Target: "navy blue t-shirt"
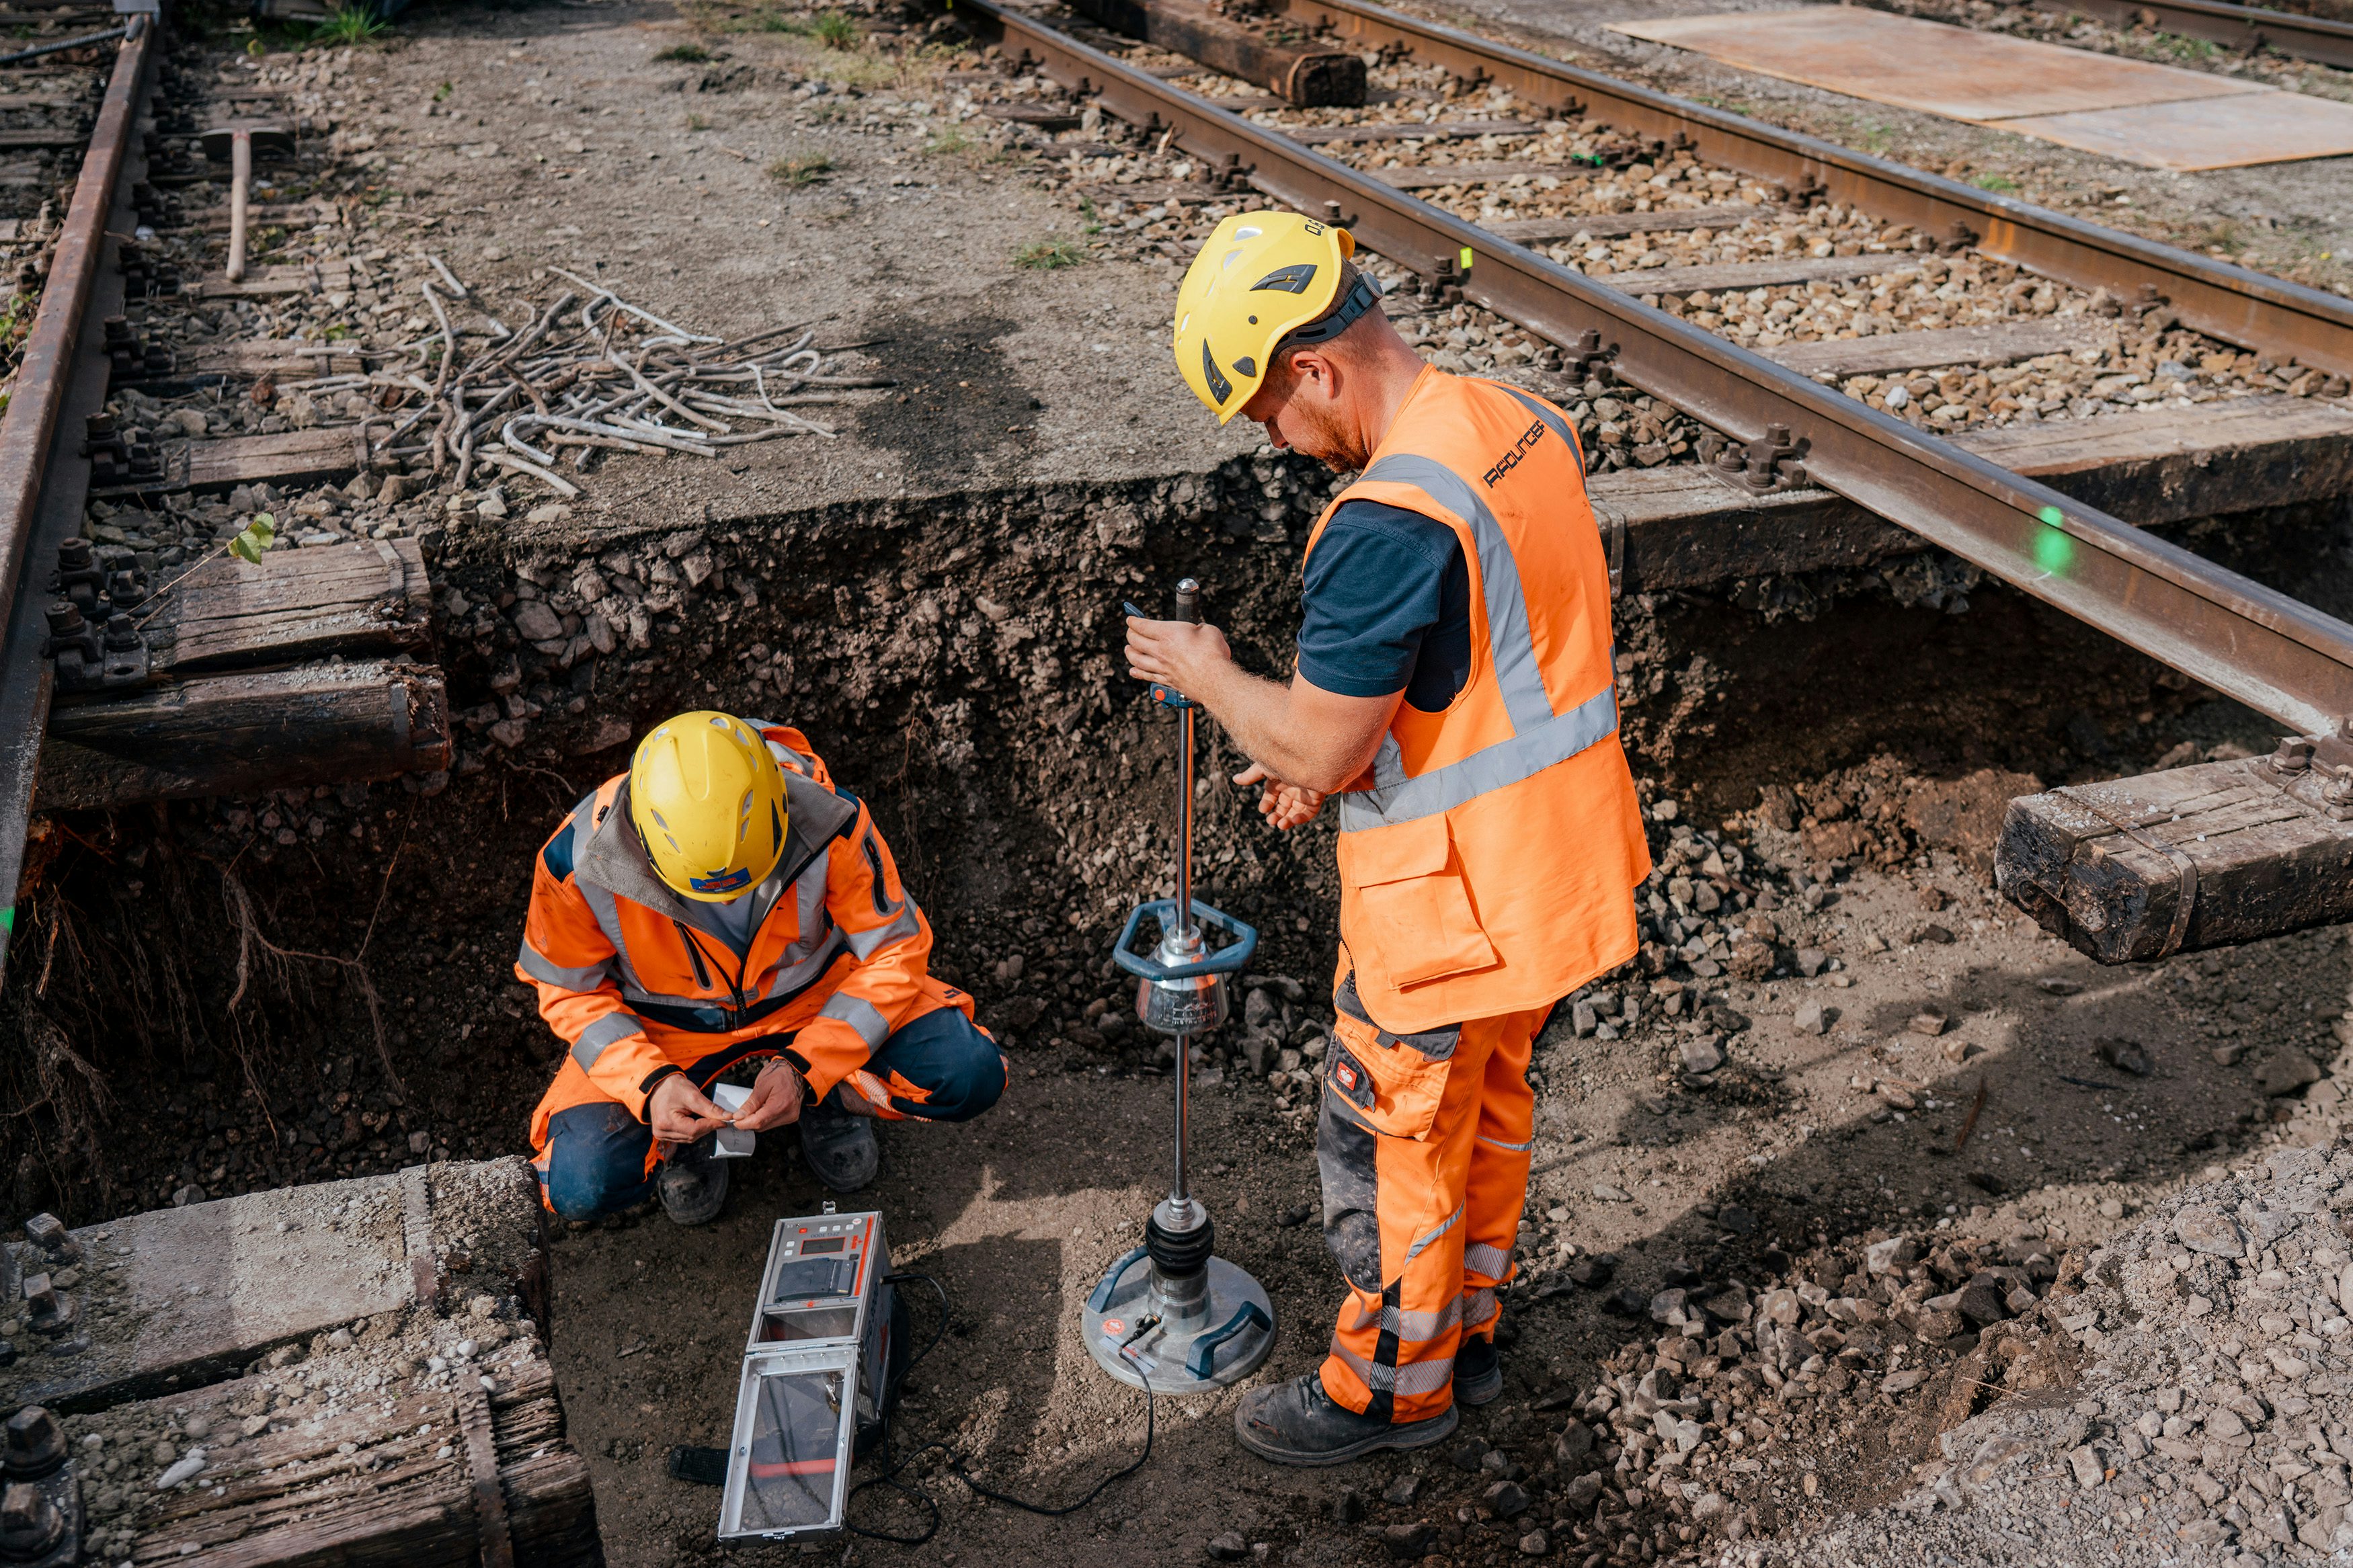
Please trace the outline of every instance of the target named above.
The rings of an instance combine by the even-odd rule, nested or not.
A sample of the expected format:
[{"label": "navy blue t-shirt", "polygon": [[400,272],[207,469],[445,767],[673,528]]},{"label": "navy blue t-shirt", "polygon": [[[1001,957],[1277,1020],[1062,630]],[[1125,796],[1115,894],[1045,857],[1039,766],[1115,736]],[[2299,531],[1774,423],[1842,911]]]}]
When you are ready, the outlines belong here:
[{"label": "navy blue t-shirt", "polygon": [[1427,516],[1373,500],[1345,501],[1335,511],[1304,564],[1298,668],[1306,680],[1323,689],[1347,696],[1381,697],[1403,690],[1409,705],[1433,713],[1447,708],[1467,680],[1471,661],[1469,571],[1460,542],[1451,528]]}]

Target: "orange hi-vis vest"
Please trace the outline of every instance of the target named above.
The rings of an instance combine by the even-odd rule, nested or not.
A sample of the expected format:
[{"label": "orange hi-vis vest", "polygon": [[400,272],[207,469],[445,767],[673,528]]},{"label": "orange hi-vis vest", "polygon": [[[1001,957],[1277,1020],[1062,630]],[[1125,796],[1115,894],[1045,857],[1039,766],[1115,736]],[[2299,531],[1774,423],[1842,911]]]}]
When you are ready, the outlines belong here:
[{"label": "orange hi-vis vest", "polygon": [[680,898],[657,879],[627,808],[628,773],[610,779],[575,807],[540,854],[515,973],[538,989],[542,1016],[570,1049],[556,1080],[534,1114],[533,1146],[543,1146],[548,1117],[572,1104],[610,1099],[644,1121],[647,1097],[664,1076],[687,1071],[702,1088],[730,1065],[782,1053],[804,1072],[813,1099],[859,1070],[894,1029],[944,1005],[973,1013],[971,998],[928,975],[933,930],[901,882],[894,861],[861,801],[833,787],[826,768],[797,730],[754,721],[781,767],[786,799],[786,848],[772,874],[750,893],[757,925],[748,953],[737,956],[708,905]]},{"label": "orange hi-vis vest", "polygon": [[1360,1001],[1381,1027],[1399,1035],[1552,1004],[1638,952],[1633,894],[1651,868],[1638,802],[1619,738],[1607,567],[1572,429],[1557,408],[1514,387],[1425,368],[1364,473],[1328,506],[1307,542],[1310,554],[1336,509],[1353,499],[1377,501],[1430,517],[1457,534],[1471,574],[1472,664],[1461,689],[1443,711],[1424,712],[1401,700],[1367,773],[1337,797],[1343,973],[1353,965]]}]

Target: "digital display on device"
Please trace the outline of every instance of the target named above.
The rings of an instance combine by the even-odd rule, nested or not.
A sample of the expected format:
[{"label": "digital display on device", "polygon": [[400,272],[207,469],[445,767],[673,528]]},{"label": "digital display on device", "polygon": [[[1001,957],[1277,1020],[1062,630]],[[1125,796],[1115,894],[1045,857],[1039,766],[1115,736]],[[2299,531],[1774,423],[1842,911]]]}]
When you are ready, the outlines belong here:
[{"label": "digital display on device", "polygon": [[846,1244],[846,1237],[833,1237],[813,1238],[802,1242],[798,1249],[801,1255],[807,1255],[842,1252]]}]

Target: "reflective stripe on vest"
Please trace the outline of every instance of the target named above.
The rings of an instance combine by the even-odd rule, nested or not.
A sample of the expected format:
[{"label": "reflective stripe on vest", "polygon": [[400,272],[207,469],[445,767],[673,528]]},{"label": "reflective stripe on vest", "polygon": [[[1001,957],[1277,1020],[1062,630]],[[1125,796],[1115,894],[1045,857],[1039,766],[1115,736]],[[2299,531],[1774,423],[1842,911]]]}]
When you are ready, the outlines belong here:
[{"label": "reflective stripe on vest", "polygon": [[[1516,559],[1500,523],[1467,479],[1436,459],[1404,453],[1382,458],[1365,472],[1360,482],[1390,482],[1417,489],[1467,523],[1477,549],[1492,662],[1502,702],[1515,734],[1452,763],[1409,779],[1393,732],[1385,735],[1373,764],[1374,788],[1338,795],[1340,831],[1362,831],[1447,812],[1485,793],[1509,786],[1576,755],[1614,733],[1619,726],[1613,683],[1562,714],[1554,711],[1535,650]],[[1534,410],[1575,450],[1562,424],[1539,406]]]}]

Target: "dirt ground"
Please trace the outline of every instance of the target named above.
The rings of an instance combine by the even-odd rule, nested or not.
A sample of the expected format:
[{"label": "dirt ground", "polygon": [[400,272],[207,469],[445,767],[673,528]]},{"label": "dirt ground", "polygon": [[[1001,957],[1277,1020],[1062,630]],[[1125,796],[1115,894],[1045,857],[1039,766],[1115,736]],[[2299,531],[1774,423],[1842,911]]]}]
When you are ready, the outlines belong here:
[{"label": "dirt ground", "polygon": [[[1212,433],[1160,361],[1171,268],[1148,261],[1019,268],[1018,247],[1068,233],[1071,214],[930,127],[883,125],[883,89],[840,105],[780,95],[775,72],[830,65],[801,37],[697,33],[667,7],[570,4],[494,11],[424,10],[362,63],[342,132],[354,157],[375,158],[397,224],[482,286],[524,290],[535,267],[581,262],[718,330],[818,319],[902,375],[908,402],[876,398],[836,445],[774,444],[737,469],[616,463],[568,515],[516,523],[450,570],[512,590],[511,556],[719,520],[820,517],[877,500],[906,509],[768,551],[790,587],[726,634],[619,662],[599,700],[635,721],[707,700],[805,723],[851,787],[870,793],[941,936],[939,969],[973,987],[1011,1043],[1015,1081],[998,1110],[972,1126],[887,1128],[879,1207],[901,1265],[935,1276],[948,1293],[947,1331],[914,1378],[900,1442],[952,1438],[1000,1484],[1041,1500],[1074,1496],[1141,1444],[1144,1401],[1098,1374],[1074,1334],[1078,1302],[1164,1190],[1171,1085],[1145,1051],[1086,1022],[1089,1003],[1128,1005],[1103,963],[1118,909],[1162,878],[1166,731],[1121,707],[1077,720],[1051,671],[1003,646],[952,685],[931,667],[848,682],[853,624],[907,592],[1005,592],[1089,681],[1101,681],[1114,592],[1206,559],[1229,574],[1236,629],[1270,658],[1286,643],[1293,547],[1209,512],[1117,542],[1115,484],[1206,474],[1250,452],[1247,432]],[[1559,1420],[1536,1404],[1637,1331],[1571,1271],[1603,1254],[1638,1288],[1693,1258],[1757,1275],[1789,1251],[1882,1227],[2038,1226],[2058,1242],[2092,1241],[2168,1189],[2289,1124],[2266,1064],[2330,1056],[2353,974],[2336,931],[2161,966],[2100,972],[1993,899],[1984,871],[1989,822],[2007,792],[2264,744],[2264,727],[2018,596],[1986,586],[1947,613],[1849,583],[1810,620],[1696,596],[1621,605],[1630,735],[1661,849],[1693,825],[1737,847],[1781,888],[1808,867],[1828,896],[1775,911],[1780,948],[1825,955],[1815,977],[1707,981],[1673,1016],[1646,983],[1613,977],[1643,1020],[1609,1038],[1564,1016],[1539,1047],[1539,1143],[1502,1401],[1465,1420],[1466,1436],[1520,1441]],[[337,827],[279,849],[216,804],[69,824],[75,943],[136,981],[81,1041],[143,1093],[81,1105],[114,1156],[116,1187],[58,1184],[88,1210],[397,1165],[425,1152],[510,1153],[558,1051],[508,969],[539,837],[617,754],[504,756],[427,801],[392,786],[261,809]],[[669,1446],[722,1442],[768,1226],[821,1199],[783,1136],[744,1166],[722,1221],[691,1233],[645,1214],[562,1237],[551,1350],[616,1568],[655,1568],[712,1555],[717,1494],[666,1477]],[[1230,1441],[1233,1393],[1161,1404],[1150,1468],[1060,1521],[982,1503],[935,1472],[943,1563],[1194,1563],[1227,1530],[1287,1564],[1359,1563],[1382,1553],[1366,1525],[1442,1521],[1444,1562],[1503,1561],[1519,1549],[1467,1510],[1482,1482],[1439,1454],[1304,1475],[1244,1458]],[[1225,1255],[1258,1274],[1282,1317],[1269,1380],[1307,1370],[1321,1355],[1337,1279],[1314,1223],[1311,1102],[1212,1058],[1198,1080],[1193,1161]],[[1327,836],[1274,838],[1213,783],[1203,858],[1271,936],[1266,969],[1303,982],[1313,1017],[1332,953]],[[2249,521],[2200,545],[2340,613],[2353,595],[2341,510]],[[266,948],[221,912],[232,885],[286,948],[364,953],[390,1020],[381,1056],[344,974]],[[799,683],[754,681],[733,646],[752,636],[807,638]],[[909,761],[962,705],[983,761],[934,775]],[[925,499],[963,489],[1004,498],[969,563],[947,547],[965,515]],[[1757,106],[1820,131],[1851,110],[1750,86]],[[1676,1069],[1698,1015],[1729,1058],[1704,1086]],[[2191,221],[2258,185],[2209,183],[2164,210]],[[1096,487],[1096,513],[1020,511],[1061,483]],[[772,160],[824,156],[828,177],[796,185],[765,174]],[[70,1103],[76,1078],[48,1045],[41,1091]],[[451,637],[454,679],[479,683],[491,662]],[[27,1203],[55,1174],[28,1151],[15,1175]],[[919,1555],[861,1541],[821,1553],[849,1562]],[[913,1516],[870,1494],[857,1517],[902,1530]],[[2118,1039],[2148,1054],[2147,1077],[2113,1066]],[[1757,810],[1766,785],[1789,791],[1784,826]],[[266,1005],[221,1005],[249,968]],[[1412,1503],[1377,1501],[1406,1473],[1424,1478]],[[1312,498],[1274,485],[1291,528]],[[1961,128],[1907,127],[1920,150]]]},{"label": "dirt ground", "polygon": [[[1704,1096],[1671,1089],[1657,1039],[1596,1044],[1556,1026],[1544,1043],[1533,1227],[1621,1259],[1619,1279],[1650,1286],[1665,1262],[1716,1245],[1719,1205],[1746,1205],[1761,1222],[1742,1247],[1791,1247],[1887,1224],[1988,1226],[2027,1218],[2065,1245],[2096,1240],[2165,1189],[2206,1170],[2270,1116],[2251,1070],[2257,1054],[2319,1036],[2345,1005],[2349,970],[2338,933],[2289,939],[2208,961],[2122,973],[2103,972],[2032,930],[1949,863],[1926,876],[1860,878],[1820,920],[1820,933],[1852,955],[1831,980],[1732,987],[1730,1004],[1749,1016],[1727,1083]],[[1170,1089],[1166,1080],[1023,1065],[1000,1110],[971,1128],[891,1128],[875,1202],[887,1217],[898,1263],[938,1277],[951,1297],[950,1331],[918,1375],[902,1440],[949,1436],[984,1446],[996,1482],[1046,1500],[1070,1498],[1133,1453],[1142,1436],[1142,1399],[1100,1375],[1074,1332],[1081,1300],[1109,1262],[1140,1239],[1140,1220],[1161,1191]],[[668,1444],[723,1442],[737,1353],[772,1217],[812,1211],[822,1194],[797,1163],[764,1151],[720,1225],[688,1234],[656,1217],[572,1236],[558,1247],[555,1354],[576,1438],[592,1458],[608,1546],[617,1564],[685,1562],[705,1550],[714,1494],[666,1478]],[[1290,1473],[1237,1454],[1228,1427],[1236,1394],[1164,1403],[1154,1467],[1078,1519],[1045,1521],[975,1501],[948,1478],[924,1483],[944,1506],[941,1546],[968,1563],[1016,1563],[1043,1551],[1076,1562],[1198,1563],[1209,1536],[1232,1527],[1293,1564],[1363,1561],[1366,1545],[1330,1521],[1343,1491],[1376,1499],[1402,1472],[1428,1478],[1415,1509],[1377,1509],[1380,1519],[1447,1518],[1484,1483],[1434,1456],[1387,1458],[1325,1474]],[[1314,1224],[1282,1220],[1315,1195],[1311,1129],[1257,1086],[1229,1080],[1202,1093],[1194,1149],[1224,1254],[1256,1273],[1278,1305],[1282,1337],[1263,1378],[1290,1376],[1320,1360],[1336,1282]],[[1599,1310],[1596,1291],[1515,1299],[1505,1399],[1465,1418],[1463,1434],[1503,1439],[1532,1420],[1531,1399],[1577,1379],[1630,1332]],[[1852,1086],[1858,1074],[1926,1084],[1920,1114],[1894,1113]],[[1959,895],[1942,918],[1954,942],[1910,943],[1929,884]],[[2146,1079],[2105,1065],[2097,1040],[2137,1041],[2158,1063]],[[1792,1026],[1799,1004],[1829,999],[1834,1022],[1819,1037]],[[1942,1039],[1911,1033],[1908,1020],[1933,1010],[1953,1020]],[[1963,1153],[1952,1148],[1981,1084],[1986,1096]]]}]

